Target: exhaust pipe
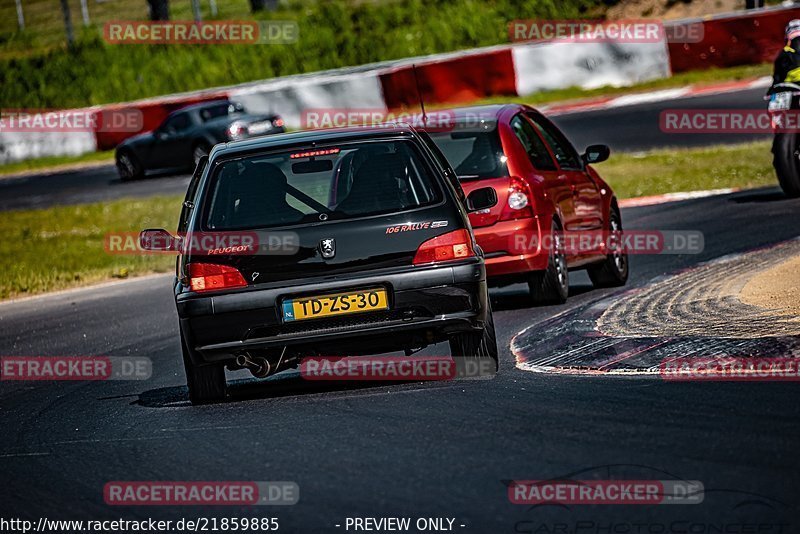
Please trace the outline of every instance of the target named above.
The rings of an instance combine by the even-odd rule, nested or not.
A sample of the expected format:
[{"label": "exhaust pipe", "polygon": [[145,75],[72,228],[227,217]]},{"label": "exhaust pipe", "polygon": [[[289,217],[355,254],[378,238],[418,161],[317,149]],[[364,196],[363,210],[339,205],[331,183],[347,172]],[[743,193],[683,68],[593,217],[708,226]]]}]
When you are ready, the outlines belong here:
[{"label": "exhaust pipe", "polygon": [[269,362],[266,358],[258,357],[253,358],[247,354],[241,354],[236,357],[235,361],[237,365],[242,368],[247,368],[256,378],[264,378],[270,375],[271,367]]}]

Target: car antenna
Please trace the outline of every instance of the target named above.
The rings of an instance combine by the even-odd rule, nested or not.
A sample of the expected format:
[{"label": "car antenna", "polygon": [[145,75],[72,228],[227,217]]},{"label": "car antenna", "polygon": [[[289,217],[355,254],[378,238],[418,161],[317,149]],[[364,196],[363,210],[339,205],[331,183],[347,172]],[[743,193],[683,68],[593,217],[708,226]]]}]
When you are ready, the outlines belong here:
[{"label": "car antenna", "polygon": [[419,80],[417,73],[417,69],[415,64],[412,64],[412,69],[414,76],[415,83],[420,105],[421,109],[422,115],[423,126],[427,126],[427,116],[425,108],[424,101],[420,87]]}]

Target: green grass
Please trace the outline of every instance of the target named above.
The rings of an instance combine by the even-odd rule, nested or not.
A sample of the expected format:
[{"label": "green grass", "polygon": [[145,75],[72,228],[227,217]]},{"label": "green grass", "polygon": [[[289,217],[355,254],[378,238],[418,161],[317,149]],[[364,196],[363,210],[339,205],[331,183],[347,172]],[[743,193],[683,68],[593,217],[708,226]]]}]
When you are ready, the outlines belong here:
[{"label": "green grass", "polygon": [[[111,232],[135,232],[148,227],[175,229],[181,203],[181,196],[130,200],[75,206],[65,206],[39,210],[5,212],[0,219],[0,270],[5,274],[0,281],[0,300],[154,272],[172,272],[176,259],[171,255],[113,255],[104,251],[105,236]],[[663,150],[642,154],[613,154],[610,160],[598,165],[597,169],[612,186],[620,199],[673,192],[735,187],[746,188],[774,184],[776,180],[771,165],[769,141],[737,145],[695,149]]]},{"label": "green grass", "polygon": [[19,173],[27,171],[44,170],[54,171],[63,168],[84,164],[105,162],[111,164],[114,162],[114,151],[103,151],[74,156],[57,156],[38,158],[0,165],[0,176]]},{"label": "green grass", "polygon": [[[99,26],[82,30],[74,48],[40,46],[35,36],[17,32],[0,35],[0,102],[7,108],[66,108],[123,101],[270,78],[280,76],[498,44],[508,42],[507,25],[512,19],[568,19],[602,15],[605,4],[613,4],[616,0],[436,0],[401,0],[385,1],[341,0],[287,2],[280,10],[257,15],[257,19],[296,20],[299,25],[299,41],[290,45],[111,45],[101,39]],[[221,9],[218,18],[224,19],[236,15]],[[59,13],[54,9],[50,16],[57,18]],[[146,17],[143,9],[138,18]]]},{"label": "green grass", "polygon": [[772,164],[771,145],[769,141],[742,144],[686,149],[662,149],[642,154],[628,153],[613,154],[609,160],[596,166],[597,170],[612,187],[619,199],[668,193],[736,187],[749,188],[777,184]]},{"label": "green grass", "polygon": [[[217,19],[296,20],[300,27],[298,43],[285,45],[109,45],[101,37],[103,23],[108,20],[143,20],[146,16],[145,0],[117,0],[107,3],[90,2],[94,26],[81,27],[79,9],[74,4],[72,14],[78,38],[74,47],[68,49],[63,42],[53,44],[62,20],[56,3],[45,9],[43,2],[36,10],[29,5],[30,29],[17,32],[12,1],[0,7],[0,103],[7,108],[67,108],[110,103],[273,78],[281,76],[505,43],[509,42],[506,25],[513,19],[561,19],[603,17],[607,7],[616,4],[618,0],[436,0],[293,0],[282,3],[280,10],[251,15],[244,0],[221,0]],[[765,74],[770,66],[715,70],[681,75],[673,82],[662,80],[639,86],[644,89]],[[515,99],[535,104],[556,100],[617,92],[621,90],[605,88],[592,91],[566,89]],[[170,3],[174,20],[189,18],[189,1]]]},{"label": "green grass", "polygon": [[0,299],[5,299],[155,272],[169,272],[174,269],[175,257],[171,255],[117,255],[107,253],[104,247],[106,235],[111,232],[135,232],[150,227],[176,228],[182,198],[176,196],[121,200],[112,202],[73,206],[62,206],[39,210],[5,212],[0,219],[0,228],[3,238],[0,242],[0,269],[4,274],[0,283]]}]

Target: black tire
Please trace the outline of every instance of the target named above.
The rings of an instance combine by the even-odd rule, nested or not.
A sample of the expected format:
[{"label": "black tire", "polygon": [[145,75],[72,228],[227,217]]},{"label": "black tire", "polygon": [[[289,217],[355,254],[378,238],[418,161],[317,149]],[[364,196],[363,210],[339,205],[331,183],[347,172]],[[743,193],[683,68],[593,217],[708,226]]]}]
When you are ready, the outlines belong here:
[{"label": "black tire", "polygon": [[[627,281],[629,273],[629,263],[627,253],[621,245],[612,253],[607,255],[605,260],[602,262],[587,268],[587,272],[595,288],[603,288],[624,286]],[[609,220],[608,229],[610,233],[609,240],[615,239],[614,234],[623,230],[620,215],[616,208],[612,208]],[[612,247],[615,243],[611,241]]]},{"label": "black tire", "polygon": [[544,271],[534,271],[529,275],[528,282],[530,297],[533,303],[538,305],[545,304],[561,304],[567,301],[569,289],[569,276],[564,248],[561,226],[557,220],[553,219],[550,238],[548,268]]},{"label": "black tire", "polygon": [[139,179],[143,177],[144,173],[142,165],[133,153],[128,150],[122,150],[117,153],[115,158],[117,170],[120,177],[121,181],[129,181]]},{"label": "black tire", "polygon": [[487,296],[487,316],[483,331],[477,332],[466,332],[452,335],[449,340],[452,357],[474,358],[478,359],[491,358],[494,362],[496,372],[499,367],[499,361],[495,330],[491,305]]},{"label": "black tire", "polygon": [[786,195],[791,198],[800,197],[800,136],[795,133],[779,133],[775,135],[773,143],[773,163],[780,186]]},{"label": "black tire", "polygon": [[181,339],[183,354],[183,358],[187,381],[188,390],[190,402],[194,405],[206,404],[224,401],[227,391],[227,385],[224,366],[223,364],[201,365],[194,364],[191,359],[183,335],[181,335]]}]

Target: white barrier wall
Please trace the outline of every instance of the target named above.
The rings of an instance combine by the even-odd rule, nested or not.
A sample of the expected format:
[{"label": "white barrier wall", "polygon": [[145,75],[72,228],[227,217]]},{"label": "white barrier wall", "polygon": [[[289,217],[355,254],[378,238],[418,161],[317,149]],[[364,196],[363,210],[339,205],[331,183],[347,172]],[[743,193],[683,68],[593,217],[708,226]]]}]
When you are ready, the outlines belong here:
[{"label": "white barrier wall", "polygon": [[234,89],[229,92],[230,98],[242,103],[248,111],[256,113],[268,113],[273,112],[281,115],[288,127],[296,129],[302,127],[302,111],[310,109],[344,109],[357,108],[386,109],[377,70],[365,72],[282,78],[276,80]]},{"label": "white barrier wall", "polygon": [[0,165],[28,159],[52,156],[74,156],[97,151],[96,139],[93,132],[0,132]]},{"label": "white barrier wall", "polygon": [[516,45],[512,49],[518,96],[526,96],[539,91],[578,87],[589,89],[605,86],[623,86],[671,76],[670,63],[666,42],[648,43],[551,42],[538,44]]}]

